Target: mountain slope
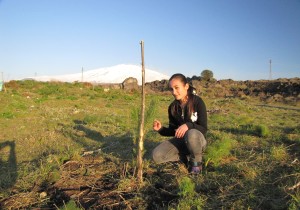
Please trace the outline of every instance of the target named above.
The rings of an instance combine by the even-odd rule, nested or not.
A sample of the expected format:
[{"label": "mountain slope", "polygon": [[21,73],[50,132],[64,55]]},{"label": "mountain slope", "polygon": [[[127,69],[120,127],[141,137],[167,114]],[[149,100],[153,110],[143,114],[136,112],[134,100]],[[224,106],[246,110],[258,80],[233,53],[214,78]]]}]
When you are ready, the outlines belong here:
[{"label": "mountain slope", "polygon": [[[31,79],[39,81],[53,81],[70,82],[79,81],[95,83],[122,83],[125,79],[129,77],[133,77],[137,79],[139,84],[142,84],[141,66],[135,65],[131,65],[122,64],[114,66],[102,68],[86,71],[82,73],[69,74],[65,75],[49,76],[40,76],[28,78],[26,79]],[[151,82],[157,80],[169,79],[169,76],[160,73],[156,71],[145,68],[145,82]]]}]

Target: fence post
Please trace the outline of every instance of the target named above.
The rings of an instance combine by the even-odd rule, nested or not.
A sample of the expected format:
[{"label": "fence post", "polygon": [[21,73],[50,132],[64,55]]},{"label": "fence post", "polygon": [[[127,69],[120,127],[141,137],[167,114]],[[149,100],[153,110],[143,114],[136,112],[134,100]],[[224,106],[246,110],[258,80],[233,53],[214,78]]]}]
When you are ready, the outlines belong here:
[{"label": "fence post", "polygon": [[137,179],[140,184],[143,182],[143,157],[144,139],[144,127],[145,109],[145,75],[144,56],[144,41],[142,41],[140,42],[141,46],[141,50],[142,68],[142,97],[141,108],[140,127],[139,138],[138,145],[137,164]]}]

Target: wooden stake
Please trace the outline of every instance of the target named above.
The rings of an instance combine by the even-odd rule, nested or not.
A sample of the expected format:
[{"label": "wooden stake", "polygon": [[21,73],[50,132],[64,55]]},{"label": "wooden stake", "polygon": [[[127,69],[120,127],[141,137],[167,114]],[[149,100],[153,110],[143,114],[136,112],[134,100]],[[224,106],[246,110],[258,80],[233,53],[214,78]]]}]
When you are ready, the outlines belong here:
[{"label": "wooden stake", "polygon": [[145,75],[144,56],[144,41],[142,41],[140,42],[141,46],[141,50],[142,68],[142,100],[141,107],[140,128],[138,145],[137,164],[137,178],[139,183],[141,184],[143,181],[143,157],[144,139],[144,126],[145,108]]}]

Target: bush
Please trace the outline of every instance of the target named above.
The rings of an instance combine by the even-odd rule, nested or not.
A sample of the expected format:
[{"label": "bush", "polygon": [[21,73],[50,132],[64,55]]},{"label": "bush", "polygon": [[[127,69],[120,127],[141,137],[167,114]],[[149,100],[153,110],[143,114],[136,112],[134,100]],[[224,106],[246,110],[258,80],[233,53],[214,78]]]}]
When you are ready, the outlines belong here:
[{"label": "bush", "polygon": [[201,78],[206,81],[209,81],[213,79],[213,72],[210,70],[203,70],[201,73]]},{"label": "bush", "polygon": [[59,95],[62,92],[60,87],[57,84],[53,83],[46,83],[46,85],[45,85],[40,89],[38,91],[39,94],[43,96],[55,95],[55,94]]}]

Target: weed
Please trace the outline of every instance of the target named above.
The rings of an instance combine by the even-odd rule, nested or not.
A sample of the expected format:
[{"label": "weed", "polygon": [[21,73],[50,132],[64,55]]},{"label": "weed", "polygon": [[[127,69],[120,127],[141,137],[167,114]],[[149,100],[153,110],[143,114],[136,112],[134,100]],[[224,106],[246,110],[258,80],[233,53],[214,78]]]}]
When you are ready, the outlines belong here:
[{"label": "weed", "polygon": [[179,181],[179,190],[178,195],[182,198],[180,198],[178,203],[176,209],[181,210],[187,210],[194,209],[201,210],[204,205],[204,201],[201,197],[201,196],[196,193],[195,189],[195,185],[192,179],[188,177],[184,176]]},{"label": "weed", "polygon": [[199,196],[199,197],[192,198],[188,198],[180,199],[178,204],[176,208],[178,210],[199,210],[203,209],[204,203],[203,199]]},{"label": "weed", "polygon": [[259,169],[257,167],[249,165],[249,164],[244,163],[239,166],[239,171],[240,169],[241,173],[245,179],[245,180],[250,181],[254,181],[257,177],[259,174]]},{"label": "weed", "polygon": [[74,200],[70,200],[67,204],[64,204],[63,208],[60,208],[60,210],[82,210],[82,208],[79,208]]},{"label": "weed", "polygon": [[[227,157],[231,154],[231,150],[232,150],[236,141],[231,139],[228,137],[222,137],[224,138],[215,141],[207,147],[205,154],[205,158],[207,162],[212,162],[213,164],[217,166],[221,164],[223,159]],[[207,165],[209,163],[206,163],[206,164]]]},{"label": "weed", "polygon": [[292,198],[288,207],[289,210],[296,210],[300,209],[300,191],[299,189],[294,193],[296,194],[290,194],[290,195]]},{"label": "weed", "polygon": [[104,106],[107,108],[112,108],[113,105],[110,103],[109,103]]},{"label": "weed", "polygon": [[61,90],[58,84],[52,83],[46,83],[46,85],[40,89],[39,89],[38,93],[43,96],[47,96],[57,94],[59,95],[61,92]]},{"label": "weed", "polygon": [[98,120],[98,116],[94,115],[86,115],[83,120],[84,122],[84,123],[88,124],[92,124],[97,122]]},{"label": "weed", "polygon": [[254,128],[255,133],[260,137],[266,137],[270,135],[270,133],[269,129],[266,125],[260,124],[262,125],[256,125]]},{"label": "weed", "polygon": [[15,115],[11,112],[4,112],[0,114],[0,115],[2,118],[11,119],[15,117]]},{"label": "weed", "polygon": [[179,180],[179,190],[178,195],[182,197],[193,197],[195,193],[195,185],[192,180],[188,177],[185,176],[183,177]]},{"label": "weed", "polygon": [[132,101],[136,99],[137,98],[133,95],[125,95],[124,98],[124,100],[128,101]]},{"label": "weed", "polygon": [[270,152],[270,157],[276,161],[282,162],[283,161],[287,161],[289,156],[286,148],[282,145],[278,146],[272,146]]},{"label": "weed", "polygon": [[72,96],[67,96],[66,99],[70,100],[74,100],[72,101],[77,100],[78,100],[78,97],[74,96],[70,95]]},{"label": "weed", "polygon": [[132,191],[134,187],[135,183],[135,180],[132,178],[123,178],[123,180],[122,178],[118,184],[118,190],[121,191]]}]

